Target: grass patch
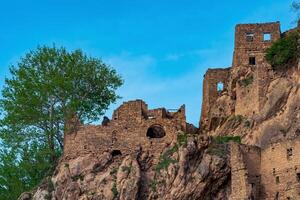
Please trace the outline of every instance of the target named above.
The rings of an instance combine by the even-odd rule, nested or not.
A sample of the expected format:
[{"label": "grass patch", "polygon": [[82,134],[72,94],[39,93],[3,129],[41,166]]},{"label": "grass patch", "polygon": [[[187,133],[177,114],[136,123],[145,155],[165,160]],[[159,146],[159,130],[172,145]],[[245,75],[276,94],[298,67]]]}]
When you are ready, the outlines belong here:
[{"label": "grass patch", "polygon": [[111,190],[113,194],[113,197],[116,198],[117,198],[119,193],[117,189],[116,183],[114,182],[112,187]]},{"label": "grass patch", "polygon": [[179,162],[178,161],[170,157],[176,152],[177,152],[179,147],[178,144],[175,144],[175,145],[167,150],[160,156],[160,158],[159,162],[155,168],[155,171],[159,173],[162,169],[167,170],[170,164],[175,163]]},{"label": "grass patch", "polygon": [[208,147],[207,152],[207,153],[211,155],[215,155],[221,157],[226,157],[226,146],[223,144],[212,144]]},{"label": "grass patch", "polygon": [[117,173],[118,169],[117,168],[113,168],[110,172],[110,175],[113,175]]},{"label": "grass patch", "polygon": [[241,143],[241,139],[240,136],[216,136],[218,137],[214,137],[211,144],[209,146],[207,150],[207,153],[211,155],[215,155],[224,158],[227,156],[228,152],[227,147],[227,143],[231,142],[231,141],[239,143]]},{"label": "grass patch", "polygon": [[157,189],[157,181],[155,180],[151,180],[150,182],[150,186],[151,190],[155,192]]},{"label": "grass patch", "polygon": [[182,146],[187,144],[188,135],[185,133],[181,133],[177,135],[177,142],[179,146]]},{"label": "grass patch", "polygon": [[132,164],[131,162],[129,166],[122,166],[122,171],[127,173],[128,174],[131,172],[132,168]]},{"label": "grass patch", "polygon": [[254,77],[252,76],[248,76],[250,77],[247,77],[239,81],[239,85],[245,87],[246,87],[252,84],[254,80]]}]

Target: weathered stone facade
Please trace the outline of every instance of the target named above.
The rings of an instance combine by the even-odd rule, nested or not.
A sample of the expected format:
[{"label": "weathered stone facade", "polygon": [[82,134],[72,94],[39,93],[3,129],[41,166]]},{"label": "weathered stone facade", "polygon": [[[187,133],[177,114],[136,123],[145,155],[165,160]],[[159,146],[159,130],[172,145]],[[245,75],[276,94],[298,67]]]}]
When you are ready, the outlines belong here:
[{"label": "weathered stone facade", "polygon": [[300,159],[298,150],[300,147],[300,137],[288,140],[280,141],[273,143],[262,149],[255,146],[241,145],[234,143],[231,144],[231,181],[231,199],[233,200],[264,199],[268,200],[281,199],[286,199],[295,200],[300,199]]},{"label": "weathered stone facade", "polygon": [[[286,101],[287,95],[279,95],[273,85],[277,83],[281,79],[277,77],[277,81],[273,81],[275,77],[275,73],[272,68],[265,59],[265,50],[270,47],[273,42],[300,28],[300,26],[281,34],[279,21],[274,23],[252,24],[240,24],[235,27],[235,44],[232,67],[221,69],[209,69],[204,77],[203,88],[203,100],[200,127],[205,134],[212,135],[236,135],[230,131],[230,127],[240,126],[245,127],[238,130],[242,131],[247,128],[250,130],[244,138],[251,138],[251,129],[255,123],[259,124],[264,120],[271,116],[278,115],[283,112],[282,102]],[[230,199],[235,200],[251,200],[258,199],[277,200],[282,199],[293,200],[300,199],[300,158],[297,149],[300,149],[300,139],[299,135],[277,137],[274,131],[285,132],[285,129],[281,128],[280,130],[271,130],[266,133],[259,134],[258,138],[253,138],[253,145],[231,143],[230,147],[231,177],[231,192]],[[288,110],[292,109],[297,113],[295,102]],[[220,82],[224,85],[221,91],[217,85]],[[286,91],[289,91],[291,87],[285,86]],[[295,129],[294,128],[290,124],[289,129]],[[299,86],[295,86],[295,91],[299,88]],[[271,111],[271,103],[273,106],[273,111]],[[257,141],[264,141],[256,143],[254,139]],[[296,85],[298,81],[293,81]],[[276,96],[271,95],[276,92]],[[267,115],[265,110],[269,110]],[[281,81],[283,86],[285,82]],[[298,119],[290,119],[294,121]]]},{"label": "weathered stone facade", "polygon": [[159,155],[162,150],[175,139],[178,131],[186,131],[187,126],[185,114],[185,107],[184,105],[179,108],[177,112],[170,112],[163,108],[148,110],[148,106],[141,100],[140,100],[126,102],[114,111],[112,120],[103,125],[96,126],[94,125],[80,125],[77,130],[65,135],[65,139],[64,154],[65,158],[74,158],[81,154],[87,154],[91,152],[97,152],[101,154],[108,151],[113,155],[121,154],[125,156],[134,153],[140,149],[147,150],[152,154]]},{"label": "weathered stone facade", "polygon": [[[251,117],[260,113],[267,99],[266,96],[267,90],[270,83],[274,76],[271,65],[264,59],[266,49],[270,47],[273,42],[284,36],[289,32],[298,30],[300,26],[284,33],[281,33],[279,21],[272,23],[250,24],[240,24],[235,27],[235,43],[232,67],[228,68],[208,69],[204,76],[203,87],[203,94],[202,109],[200,121],[200,127],[204,132],[208,132],[225,122],[225,119],[232,115],[241,115],[247,117]],[[222,90],[218,90],[217,83],[222,83],[224,86]],[[222,105],[227,104],[227,106]]]}]

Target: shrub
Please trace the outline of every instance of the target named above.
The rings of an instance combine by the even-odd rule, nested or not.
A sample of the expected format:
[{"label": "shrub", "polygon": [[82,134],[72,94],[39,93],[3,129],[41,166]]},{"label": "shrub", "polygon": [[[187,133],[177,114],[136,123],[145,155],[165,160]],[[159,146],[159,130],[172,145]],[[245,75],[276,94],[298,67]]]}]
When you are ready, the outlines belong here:
[{"label": "shrub", "polygon": [[122,171],[127,173],[128,174],[131,172],[132,168],[132,164],[129,165],[131,166],[122,166]]},{"label": "shrub", "polygon": [[239,143],[241,143],[241,139],[240,136],[218,136],[214,138],[213,141],[219,144],[222,144],[227,143],[231,141]]},{"label": "shrub", "polygon": [[178,161],[167,156],[163,156],[165,155],[161,156],[160,160],[155,169],[158,173],[159,172],[163,169],[167,170],[170,164],[175,163],[179,162]]},{"label": "shrub", "polygon": [[186,133],[181,133],[177,135],[177,142],[179,146],[186,145],[187,143],[187,141],[188,137]]},{"label": "shrub", "polygon": [[239,81],[240,86],[246,87],[251,84],[253,83],[254,77],[252,76],[248,76],[250,77],[247,77]]},{"label": "shrub", "polygon": [[157,187],[157,181],[155,180],[151,180],[150,185],[150,189],[151,187],[152,191],[156,191]]},{"label": "shrub", "polygon": [[178,161],[170,157],[174,154],[172,153],[174,153],[178,150],[178,146],[176,143],[176,145],[171,148],[170,148],[164,153],[160,156],[160,158],[159,162],[155,168],[155,171],[159,173],[162,169],[163,169],[167,170],[170,164],[175,163],[179,162]]},{"label": "shrub", "polygon": [[226,157],[226,146],[223,144],[218,144],[214,143],[216,144],[210,144],[207,150],[207,153],[211,155],[215,155],[221,157]]},{"label": "shrub", "polygon": [[113,175],[117,173],[118,169],[117,168],[113,168],[110,172],[110,175]]},{"label": "shrub", "polygon": [[274,70],[279,69],[285,66],[289,63],[296,60],[298,56],[299,56],[297,51],[298,47],[299,32],[297,31],[298,32],[293,32],[273,43],[271,47],[267,49],[265,57],[267,61],[271,64]]}]

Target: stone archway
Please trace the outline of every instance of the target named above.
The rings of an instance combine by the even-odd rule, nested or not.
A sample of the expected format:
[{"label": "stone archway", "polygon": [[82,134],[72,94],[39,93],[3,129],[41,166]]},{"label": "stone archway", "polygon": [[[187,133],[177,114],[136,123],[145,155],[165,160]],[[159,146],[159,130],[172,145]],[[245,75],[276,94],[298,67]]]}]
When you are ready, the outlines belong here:
[{"label": "stone archway", "polygon": [[166,134],[165,131],[161,125],[155,124],[157,125],[153,125],[148,128],[146,135],[149,138],[161,138],[165,137]]}]

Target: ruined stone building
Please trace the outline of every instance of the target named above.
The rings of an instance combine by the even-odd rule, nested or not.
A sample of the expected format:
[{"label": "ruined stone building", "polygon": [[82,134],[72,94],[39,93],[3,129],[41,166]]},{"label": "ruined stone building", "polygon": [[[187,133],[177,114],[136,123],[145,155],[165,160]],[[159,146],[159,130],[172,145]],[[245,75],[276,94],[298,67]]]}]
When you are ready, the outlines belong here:
[{"label": "ruined stone building", "polygon": [[138,152],[139,148],[150,151],[151,154],[159,155],[162,150],[175,139],[178,131],[182,131],[185,132],[190,125],[186,123],[185,110],[185,105],[181,106],[176,112],[170,112],[164,108],[149,110],[147,104],[141,100],[132,101],[126,102],[114,111],[112,119],[100,125],[80,125],[76,133],[70,134],[66,134],[65,139],[64,154],[72,158],[84,153],[95,152],[101,154],[106,151],[111,152],[113,156],[124,155],[128,155],[132,153]]},{"label": "ruined stone building", "polygon": [[[274,78],[274,73],[271,66],[265,60],[265,52],[274,42],[287,34],[300,28],[300,27],[281,34],[279,21],[273,23],[251,24],[238,24],[235,29],[235,43],[232,66],[228,68],[222,68],[208,69],[204,77],[202,109],[200,123],[200,133],[210,135],[231,135],[230,131],[221,126],[229,122],[231,117],[238,116],[239,120],[246,119],[255,119],[259,120],[266,104],[270,99],[267,94],[270,83]],[[109,152],[113,156],[134,154],[142,149],[152,155],[158,155],[175,140],[179,132],[195,133],[195,128],[186,122],[185,109],[184,105],[174,112],[163,108],[150,110],[145,102],[141,100],[136,100],[124,103],[114,111],[112,119],[105,118],[101,125],[78,125],[77,130],[65,135],[64,148],[64,155],[66,159],[72,159],[84,154]],[[300,126],[298,131],[289,129],[296,134],[288,138],[283,138],[275,141],[272,132],[265,140],[266,142],[250,142],[242,144],[232,143],[230,148],[231,178],[231,191],[230,200],[263,199],[280,199],[293,200],[300,199],[300,136]],[[245,124],[249,127],[253,127],[256,122],[248,120]],[[260,141],[263,136],[259,136],[255,139]],[[246,136],[252,138],[251,133]],[[266,114],[265,119],[270,115]]]},{"label": "ruined stone building", "polygon": [[[232,67],[226,68],[209,69],[204,77],[203,88],[203,100],[200,124],[201,130],[209,135],[236,135],[225,129],[224,127],[228,128],[230,119],[235,117],[241,121],[244,119],[257,119],[252,121],[248,120],[246,126],[252,127],[254,122],[258,124],[261,116],[268,117],[263,113],[267,101],[269,101],[267,94],[268,88],[274,77],[274,73],[271,66],[265,59],[265,51],[275,41],[300,28],[299,27],[281,34],[279,21],[274,23],[252,24],[240,24],[235,27],[235,43]],[[248,199],[284,199],[288,200],[295,199],[300,199],[300,156],[299,151],[300,147],[299,126],[294,131],[294,136],[275,138],[275,132],[279,130],[273,130],[263,142],[240,145],[236,144],[231,144],[231,199],[235,200]],[[261,141],[265,135],[262,134],[256,139]],[[280,108],[280,105],[275,105],[276,110]],[[289,88],[283,88],[285,91]]]},{"label": "ruined stone building", "polygon": [[[235,44],[232,67],[229,68],[209,69],[208,70],[204,77],[203,88],[203,97],[201,121],[200,123],[203,130],[210,130],[217,126],[225,118],[233,114],[237,115],[250,116],[257,113],[262,107],[264,103],[265,94],[267,90],[268,82],[272,77],[271,71],[271,67],[264,58],[265,50],[275,41],[281,37],[280,25],[278,21],[274,23],[254,24],[240,24],[236,26],[235,33]],[[225,92],[229,94],[226,96],[230,98],[229,106],[220,105],[217,109],[215,105],[218,98],[220,96]],[[248,88],[242,87],[243,81],[247,84],[247,82],[253,82],[252,87]],[[218,88],[218,84],[222,84],[222,89]],[[248,73],[250,69],[252,73]],[[239,78],[243,77],[243,80]]]}]

